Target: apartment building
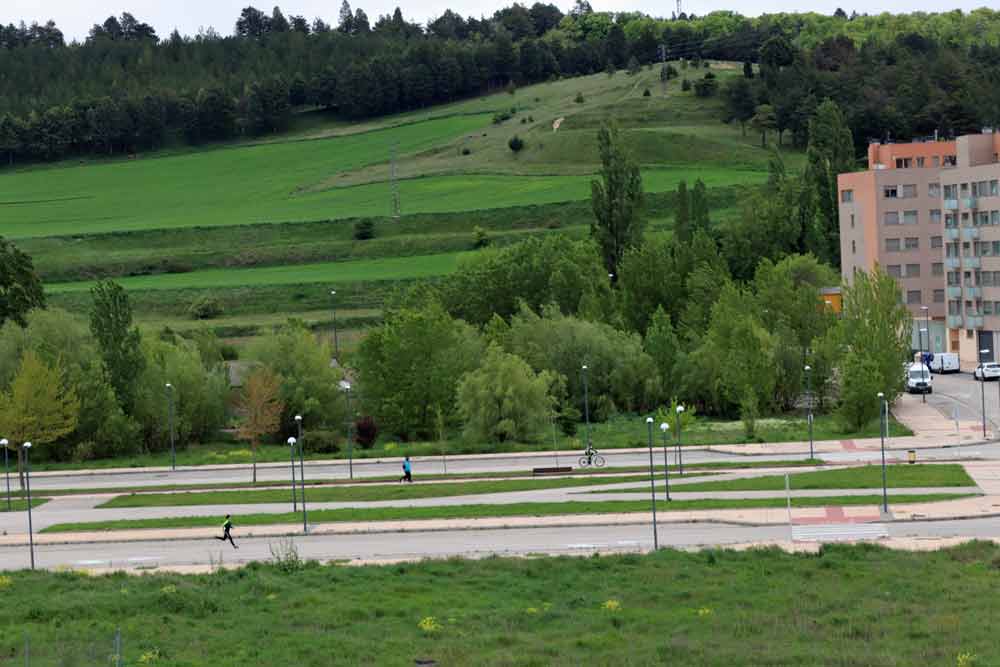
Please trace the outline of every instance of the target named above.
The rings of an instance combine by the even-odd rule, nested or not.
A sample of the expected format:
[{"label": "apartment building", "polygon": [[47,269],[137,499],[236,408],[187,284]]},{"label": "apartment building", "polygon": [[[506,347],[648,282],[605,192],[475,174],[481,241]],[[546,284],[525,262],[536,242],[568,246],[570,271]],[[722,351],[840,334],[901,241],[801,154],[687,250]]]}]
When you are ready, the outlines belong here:
[{"label": "apartment building", "polygon": [[982,349],[990,349],[983,359],[1000,358],[995,348],[1000,342],[1000,144],[1000,133],[961,136],[953,141],[930,141],[901,144],[870,144],[867,171],[839,175],[838,182],[842,272],[848,283],[856,270],[871,270],[877,263],[898,280],[901,287],[900,297],[914,315],[913,349],[959,353],[964,368],[974,367]]}]

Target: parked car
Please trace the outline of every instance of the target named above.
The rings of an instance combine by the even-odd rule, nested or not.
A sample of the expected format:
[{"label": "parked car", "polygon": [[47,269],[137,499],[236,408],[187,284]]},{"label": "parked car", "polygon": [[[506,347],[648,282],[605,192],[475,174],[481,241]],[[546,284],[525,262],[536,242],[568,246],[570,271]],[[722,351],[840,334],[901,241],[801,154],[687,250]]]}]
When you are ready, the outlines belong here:
[{"label": "parked car", "polygon": [[940,373],[956,373],[960,371],[959,357],[957,353],[934,353],[930,361],[929,365],[931,372]]},{"label": "parked car", "polygon": [[974,372],[975,379],[981,381],[987,381],[1000,379],[1000,363],[994,362],[987,362],[978,365]]},{"label": "parked car", "polygon": [[907,373],[907,393],[933,393],[932,384],[932,378],[929,367],[921,363],[913,363],[908,366]]}]

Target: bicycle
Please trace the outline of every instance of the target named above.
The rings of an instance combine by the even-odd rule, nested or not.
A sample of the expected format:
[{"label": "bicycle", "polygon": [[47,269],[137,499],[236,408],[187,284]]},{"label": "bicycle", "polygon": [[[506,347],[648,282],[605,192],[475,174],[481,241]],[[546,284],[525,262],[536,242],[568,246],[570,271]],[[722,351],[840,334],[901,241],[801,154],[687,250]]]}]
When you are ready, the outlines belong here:
[{"label": "bicycle", "polygon": [[585,451],[584,456],[580,457],[578,462],[580,467],[589,467],[591,466],[599,468],[605,466],[605,458],[598,453],[597,450],[590,446]]}]

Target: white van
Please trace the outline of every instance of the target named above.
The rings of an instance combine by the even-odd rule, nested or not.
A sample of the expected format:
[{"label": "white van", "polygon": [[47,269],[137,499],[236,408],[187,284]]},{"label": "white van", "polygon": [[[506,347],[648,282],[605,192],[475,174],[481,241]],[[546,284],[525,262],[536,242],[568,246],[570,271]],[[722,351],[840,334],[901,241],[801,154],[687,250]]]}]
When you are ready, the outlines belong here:
[{"label": "white van", "polygon": [[907,371],[907,393],[933,393],[932,384],[932,378],[929,367],[921,363],[913,363],[908,366]]},{"label": "white van", "polygon": [[959,358],[958,353],[934,353],[930,362],[930,368],[931,372],[942,373],[956,373],[960,371]]}]

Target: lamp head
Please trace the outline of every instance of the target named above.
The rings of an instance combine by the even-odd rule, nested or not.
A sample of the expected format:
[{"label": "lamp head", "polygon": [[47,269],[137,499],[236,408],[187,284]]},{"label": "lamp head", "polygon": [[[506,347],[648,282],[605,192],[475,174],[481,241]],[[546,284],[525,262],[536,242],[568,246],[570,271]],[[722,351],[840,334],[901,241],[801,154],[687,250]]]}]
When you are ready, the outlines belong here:
[{"label": "lamp head", "polygon": [[808,372],[812,370],[810,365],[806,365],[804,368],[805,371]]},{"label": "lamp head", "polygon": [[174,386],[170,383],[166,383],[165,386],[168,389],[172,389],[173,387]]},{"label": "lamp head", "polygon": [[654,420],[653,419],[652,417],[647,417],[646,422],[648,425],[652,425]]},{"label": "lamp head", "polygon": [[877,396],[879,397],[877,398],[883,399],[884,397],[884,393],[882,392],[878,392]]},{"label": "lamp head", "polygon": [[683,413],[685,410],[684,406],[682,405],[678,405],[676,409],[676,412],[679,414]]},{"label": "lamp head", "polygon": [[335,296],[336,295],[336,291],[335,290],[331,290],[330,292],[331,296]]},{"label": "lamp head", "polygon": [[294,420],[297,422],[301,422],[302,420],[302,416],[300,415],[295,415]]},{"label": "lamp head", "polygon": [[32,447],[32,443],[30,442],[26,442],[23,444],[23,448],[25,449],[29,449]]},{"label": "lamp head", "polygon": [[295,437],[289,437],[287,440],[287,444],[291,445],[289,446],[293,446],[295,445],[297,441]]},{"label": "lamp head", "polygon": [[582,370],[586,371],[587,369],[588,371],[588,367],[585,363],[582,367]]},{"label": "lamp head", "polygon": [[669,430],[669,424],[663,421],[660,425],[660,430],[665,433]]},{"label": "lamp head", "polygon": [[0,439],[0,447],[6,447],[9,443],[9,442],[5,437],[4,439]]}]

